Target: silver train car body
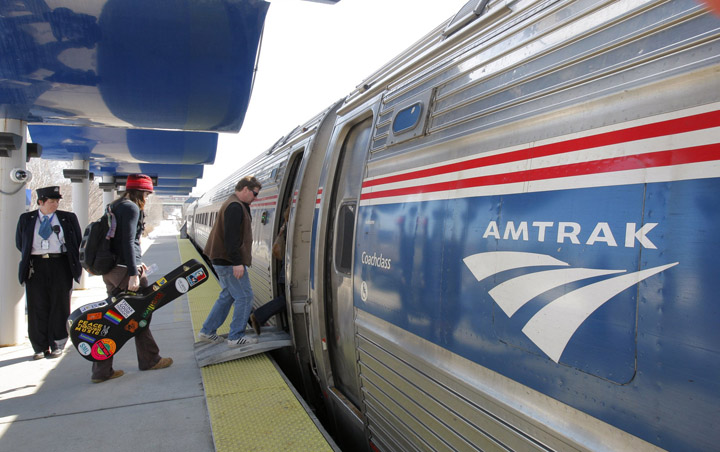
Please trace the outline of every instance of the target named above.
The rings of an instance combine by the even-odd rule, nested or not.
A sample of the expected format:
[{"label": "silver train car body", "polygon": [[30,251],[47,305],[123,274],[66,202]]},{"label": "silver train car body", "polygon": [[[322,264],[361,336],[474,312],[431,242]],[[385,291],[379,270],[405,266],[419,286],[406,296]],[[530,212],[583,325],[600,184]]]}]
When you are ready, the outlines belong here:
[{"label": "silver train car body", "polygon": [[[720,209],[720,19],[693,0],[490,1],[469,2],[462,10],[363,82],[354,92],[286,136],[189,207],[188,233],[201,250],[220,206],[241,176],[256,175],[264,187],[252,207],[254,243],[250,276],[258,306],[284,291],[288,312],[274,320],[292,334],[294,347],[278,351],[278,360],[310,402],[320,411],[344,449],[389,451],[464,450],[718,450],[720,442],[720,303],[718,216]],[[291,206],[286,255],[286,286],[276,285],[279,264],[269,252],[285,206]]]}]

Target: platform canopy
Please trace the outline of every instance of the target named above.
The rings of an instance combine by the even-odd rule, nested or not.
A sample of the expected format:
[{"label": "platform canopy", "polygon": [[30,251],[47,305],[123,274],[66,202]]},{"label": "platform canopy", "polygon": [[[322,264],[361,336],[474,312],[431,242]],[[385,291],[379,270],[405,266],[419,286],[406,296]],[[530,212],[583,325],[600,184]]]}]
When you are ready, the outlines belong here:
[{"label": "platform canopy", "polygon": [[158,192],[183,193],[185,189],[173,191],[173,187],[192,187],[202,174],[202,165],[214,162],[217,145],[217,132],[236,132],[240,130],[249,101],[263,25],[269,4],[262,0],[7,0],[0,2],[0,118],[27,120],[32,141],[42,146],[42,158],[69,160],[86,159],[94,176],[117,176],[120,180],[129,173],[142,172],[157,178]]}]

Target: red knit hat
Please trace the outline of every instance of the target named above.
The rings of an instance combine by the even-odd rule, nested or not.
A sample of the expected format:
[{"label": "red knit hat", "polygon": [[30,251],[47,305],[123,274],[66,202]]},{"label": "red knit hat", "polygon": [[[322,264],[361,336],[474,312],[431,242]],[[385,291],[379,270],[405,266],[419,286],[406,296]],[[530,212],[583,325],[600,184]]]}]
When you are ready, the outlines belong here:
[{"label": "red knit hat", "polygon": [[152,180],[149,176],[142,174],[135,174],[133,175],[128,175],[126,183],[126,190],[137,190],[142,191],[153,192],[153,184]]}]

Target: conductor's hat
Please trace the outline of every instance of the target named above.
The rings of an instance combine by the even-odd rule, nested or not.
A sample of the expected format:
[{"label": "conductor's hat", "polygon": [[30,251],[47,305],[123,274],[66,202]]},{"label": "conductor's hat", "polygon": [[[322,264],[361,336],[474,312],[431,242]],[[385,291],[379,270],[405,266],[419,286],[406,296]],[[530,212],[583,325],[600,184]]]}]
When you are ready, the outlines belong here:
[{"label": "conductor's hat", "polygon": [[37,189],[37,193],[38,199],[62,199],[62,195],[60,194],[60,190],[59,186],[48,186],[50,187],[45,187]]}]

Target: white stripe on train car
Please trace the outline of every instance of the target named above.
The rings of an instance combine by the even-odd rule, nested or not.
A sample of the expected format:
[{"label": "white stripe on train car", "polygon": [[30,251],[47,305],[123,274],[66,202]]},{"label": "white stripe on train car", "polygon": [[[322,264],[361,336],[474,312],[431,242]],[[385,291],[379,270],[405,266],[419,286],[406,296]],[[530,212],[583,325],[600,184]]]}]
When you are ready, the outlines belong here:
[{"label": "white stripe on train car", "polygon": [[638,125],[634,124],[612,130],[599,131],[587,136],[567,136],[550,142],[532,143],[421,168],[367,179],[363,182],[360,204],[364,206],[404,202],[413,202],[546,191],[720,177],[720,112],[715,104],[712,111],[687,113],[671,119],[655,117],[657,121]]}]

